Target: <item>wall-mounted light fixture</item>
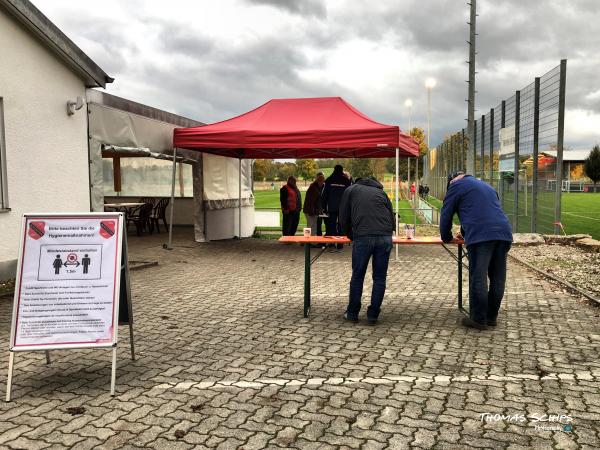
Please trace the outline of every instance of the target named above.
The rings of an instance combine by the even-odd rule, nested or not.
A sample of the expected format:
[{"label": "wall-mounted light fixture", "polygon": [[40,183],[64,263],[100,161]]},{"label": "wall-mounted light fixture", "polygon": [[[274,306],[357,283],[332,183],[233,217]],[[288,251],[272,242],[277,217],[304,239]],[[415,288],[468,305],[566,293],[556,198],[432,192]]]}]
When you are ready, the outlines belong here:
[{"label": "wall-mounted light fixture", "polygon": [[67,101],[67,113],[70,117],[70,115],[74,115],[76,110],[80,110],[83,106],[84,105],[84,101],[82,97],[78,96],[76,101]]}]

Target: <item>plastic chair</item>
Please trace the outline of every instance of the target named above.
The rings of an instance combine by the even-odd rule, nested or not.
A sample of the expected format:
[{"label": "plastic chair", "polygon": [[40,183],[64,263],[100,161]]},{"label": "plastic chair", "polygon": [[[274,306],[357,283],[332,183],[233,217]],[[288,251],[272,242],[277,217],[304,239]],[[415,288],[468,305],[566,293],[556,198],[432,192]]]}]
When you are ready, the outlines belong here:
[{"label": "plastic chair", "polygon": [[155,225],[159,234],[160,232],[159,222],[161,219],[167,232],[168,229],[168,224],[166,218],[166,210],[170,202],[170,198],[164,198],[159,200],[157,204],[154,207],[150,219],[153,230]]},{"label": "plastic chair", "polygon": [[153,228],[151,218],[152,211],[154,207],[151,203],[147,203],[135,209],[128,217],[127,222],[129,226],[130,223],[134,223],[136,227],[136,234],[139,236],[147,229],[151,235],[153,232]]},{"label": "plastic chair", "polygon": [[157,199],[154,197],[143,197],[141,198],[140,198],[139,202],[142,203],[146,204],[147,203],[151,204],[154,206],[156,205]]}]

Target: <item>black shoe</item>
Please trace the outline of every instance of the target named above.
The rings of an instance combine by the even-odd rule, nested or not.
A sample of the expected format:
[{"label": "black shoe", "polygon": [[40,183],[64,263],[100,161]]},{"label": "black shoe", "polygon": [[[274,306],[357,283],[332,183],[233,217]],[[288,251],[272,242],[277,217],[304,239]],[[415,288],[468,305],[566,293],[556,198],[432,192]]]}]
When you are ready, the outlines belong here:
[{"label": "black shoe", "polygon": [[343,316],[343,319],[346,321],[356,323],[358,322],[358,318],[354,318],[349,316],[347,312],[345,312]]},{"label": "black shoe", "polygon": [[487,329],[487,325],[477,322],[473,320],[468,317],[464,317],[461,321],[462,325],[469,328],[475,328],[473,329],[483,330]]},{"label": "black shoe", "polygon": [[497,325],[497,320],[495,319],[492,320],[488,319],[487,322],[487,326],[496,327]]},{"label": "black shoe", "polygon": [[367,318],[367,321],[368,325],[374,326],[378,323],[378,319],[374,318]]}]

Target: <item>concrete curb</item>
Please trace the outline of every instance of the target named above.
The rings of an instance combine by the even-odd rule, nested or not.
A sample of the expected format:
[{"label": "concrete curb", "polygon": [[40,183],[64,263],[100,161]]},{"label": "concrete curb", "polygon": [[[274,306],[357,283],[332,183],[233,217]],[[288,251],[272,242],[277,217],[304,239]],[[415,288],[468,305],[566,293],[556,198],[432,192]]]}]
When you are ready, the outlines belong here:
[{"label": "concrete curb", "polygon": [[135,271],[140,270],[151,267],[158,266],[158,261],[130,261],[130,264],[129,271]]},{"label": "concrete curb", "polygon": [[538,268],[518,257],[509,253],[509,256],[519,263],[523,265],[532,270],[540,275],[557,283],[561,285],[573,293],[579,294],[580,295],[595,303],[598,306],[600,306],[600,300],[589,293],[575,286],[567,281],[557,277],[542,270]]}]

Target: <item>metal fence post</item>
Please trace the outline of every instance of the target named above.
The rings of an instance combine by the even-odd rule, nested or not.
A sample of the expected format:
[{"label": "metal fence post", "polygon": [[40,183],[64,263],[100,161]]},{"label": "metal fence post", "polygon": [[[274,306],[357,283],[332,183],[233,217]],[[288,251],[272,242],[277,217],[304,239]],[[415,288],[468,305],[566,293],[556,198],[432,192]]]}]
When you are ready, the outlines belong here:
[{"label": "metal fence post", "polygon": [[473,176],[477,176],[478,169],[477,160],[476,162],[477,148],[477,129],[478,121],[476,120],[474,121],[473,142],[473,158],[474,164],[473,162],[474,171]]},{"label": "metal fence post", "polygon": [[465,171],[466,173],[466,162],[465,137],[465,129],[463,128],[461,132],[461,170]]},{"label": "metal fence post", "polygon": [[461,160],[462,151],[461,153],[462,146],[461,148],[462,143],[460,140],[460,132],[456,134],[455,135],[455,157],[456,161],[455,165],[456,171],[460,171],[463,170]]},{"label": "metal fence post", "polygon": [[537,229],[538,185],[538,165],[539,143],[539,125],[540,103],[540,78],[536,76],[534,87],[534,108],[533,131],[533,174],[532,181],[533,185],[532,192],[532,206],[531,229],[531,233],[536,233]]},{"label": "metal fence post", "polygon": [[480,165],[481,177],[482,180],[485,180],[485,141],[486,143],[485,134],[485,122],[486,118],[484,114],[481,117],[480,146],[481,144],[480,155],[481,161]]},{"label": "metal fence post", "polygon": [[460,171],[463,170],[462,167],[461,160],[460,133],[456,133],[454,136],[455,159],[455,167],[456,171]]},{"label": "metal fence post", "polygon": [[[499,192],[500,202],[504,210],[504,185],[505,181],[504,177],[501,172],[499,175]],[[506,106],[506,101],[502,99],[501,106],[501,122],[500,127],[501,129],[505,128]],[[500,154],[499,156],[499,166],[500,164]]]},{"label": "metal fence post", "polygon": [[515,148],[514,159],[514,180],[513,184],[514,188],[514,212],[513,231],[514,233],[518,232],[519,192],[519,148],[520,126],[520,91],[516,91],[515,98],[515,140],[514,144]]},{"label": "metal fence post", "polygon": [[450,140],[451,138],[452,159],[452,172],[454,172],[458,171],[458,166],[457,162],[458,160],[457,156],[456,135],[452,134]]},{"label": "metal fence post", "polygon": [[[447,176],[448,174],[449,167],[448,166],[448,151],[449,145],[447,141],[446,142],[444,146],[444,154],[443,159],[444,163],[443,168],[444,166],[444,175]],[[445,196],[445,191],[444,194]]]},{"label": "metal fence post", "polygon": [[[566,80],[566,71],[567,59],[562,59],[560,65],[559,105],[558,116],[557,156],[555,204],[555,222],[561,222],[561,198],[563,162],[564,125],[565,113]],[[555,224],[554,229],[554,234],[559,234],[560,228],[558,224]]]},{"label": "metal fence post", "polygon": [[490,185],[494,186],[493,179],[493,172],[494,174],[493,165],[493,155],[494,133],[494,111],[493,107],[490,111],[490,125],[489,148],[489,165],[490,163],[489,175]]}]

